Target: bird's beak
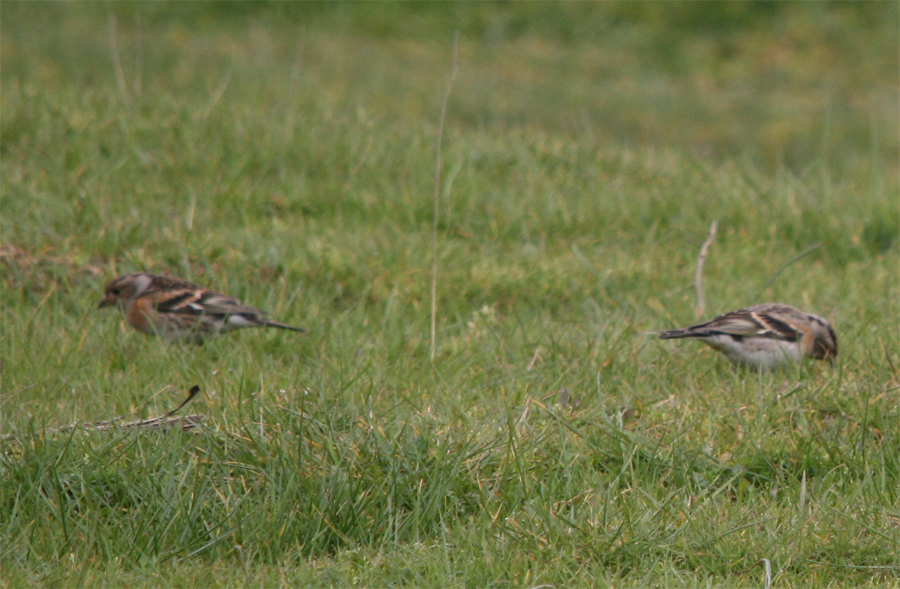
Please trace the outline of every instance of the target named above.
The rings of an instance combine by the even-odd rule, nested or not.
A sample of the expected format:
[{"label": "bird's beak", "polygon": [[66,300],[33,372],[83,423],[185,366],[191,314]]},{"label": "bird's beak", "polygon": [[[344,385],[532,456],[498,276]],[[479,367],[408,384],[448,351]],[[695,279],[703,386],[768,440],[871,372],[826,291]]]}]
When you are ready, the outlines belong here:
[{"label": "bird's beak", "polygon": [[115,304],[115,300],[111,298],[107,297],[104,297],[100,302],[97,308],[101,309],[112,306]]}]

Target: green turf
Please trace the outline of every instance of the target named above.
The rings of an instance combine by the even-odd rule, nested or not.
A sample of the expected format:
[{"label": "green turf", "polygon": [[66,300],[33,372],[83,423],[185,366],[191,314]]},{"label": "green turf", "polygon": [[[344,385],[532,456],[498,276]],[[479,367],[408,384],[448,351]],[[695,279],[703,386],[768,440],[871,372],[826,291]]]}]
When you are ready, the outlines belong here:
[{"label": "green turf", "polygon": [[[0,468],[0,579],[4,586],[101,586],[764,587],[768,562],[773,587],[900,587],[900,214],[898,204],[898,8],[896,3],[466,3],[0,3],[0,278],[2,413]],[[140,270],[173,274],[234,296],[310,333],[247,330],[196,347],[169,344],[129,331],[116,311],[95,309],[108,279]],[[794,304],[832,319],[842,346],[837,364],[811,362],[770,375],[738,370],[699,343],[659,341],[644,332],[682,326],[709,315],[768,300]],[[195,383],[203,394],[183,411],[205,415],[200,431],[57,430],[68,423],[156,417],[178,404]],[[435,144],[441,104],[452,71],[454,30],[460,30],[458,73],[448,102],[437,240],[437,346],[432,360],[430,337]],[[698,253],[713,220],[719,225],[702,272],[707,311],[699,315],[693,282]]]}]

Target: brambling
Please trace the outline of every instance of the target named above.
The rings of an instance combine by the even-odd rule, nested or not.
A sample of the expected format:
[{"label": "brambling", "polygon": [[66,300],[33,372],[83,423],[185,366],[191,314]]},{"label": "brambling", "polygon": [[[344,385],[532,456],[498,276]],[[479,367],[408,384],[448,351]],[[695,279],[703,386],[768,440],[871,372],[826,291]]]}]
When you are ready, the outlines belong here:
[{"label": "brambling", "polygon": [[140,332],[173,340],[188,340],[202,345],[205,338],[249,327],[272,327],[301,332],[306,330],[266,318],[264,312],[245,305],[233,298],[206,289],[181,279],[144,273],[135,273],[118,277],[108,284],[98,308],[105,308],[118,304],[123,310],[127,323]]},{"label": "brambling", "polygon": [[832,326],[823,318],[788,305],[768,303],[724,314],[707,322],[681,329],[669,330],[659,333],[659,339],[694,338],[704,342],[716,350],[722,352],[732,363],[767,370],[786,364],[800,361],[803,356],[833,361],[838,352],[837,336]]}]

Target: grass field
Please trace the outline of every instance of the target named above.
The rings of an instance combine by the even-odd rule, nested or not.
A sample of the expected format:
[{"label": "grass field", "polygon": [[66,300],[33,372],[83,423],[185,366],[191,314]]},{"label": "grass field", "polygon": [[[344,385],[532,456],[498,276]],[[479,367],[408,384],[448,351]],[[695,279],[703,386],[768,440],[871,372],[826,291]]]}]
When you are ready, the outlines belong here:
[{"label": "grass field", "polygon": [[[0,447],[0,577],[5,587],[45,586],[802,587],[900,587],[900,187],[897,3],[503,3],[457,4],[0,3],[0,228],[2,425]],[[310,333],[247,330],[198,346],[170,345],[126,329],[120,313],[95,309],[108,279],[142,269],[181,276],[238,298]],[[689,324],[706,316],[765,301],[788,302],[832,319],[841,340],[837,364],[809,362],[775,374],[738,370],[700,343],[659,341],[645,332]],[[203,392],[184,412],[205,415],[201,429],[178,431],[57,429],[74,422],[157,417],[177,405],[194,384]],[[439,216],[434,218],[436,140],[459,30],[458,74],[450,89],[443,134]],[[698,253],[714,220],[719,228],[702,269],[706,309],[700,314],[694,284]],[[432,265],[437,258],[435,347],[432,358]]]}]

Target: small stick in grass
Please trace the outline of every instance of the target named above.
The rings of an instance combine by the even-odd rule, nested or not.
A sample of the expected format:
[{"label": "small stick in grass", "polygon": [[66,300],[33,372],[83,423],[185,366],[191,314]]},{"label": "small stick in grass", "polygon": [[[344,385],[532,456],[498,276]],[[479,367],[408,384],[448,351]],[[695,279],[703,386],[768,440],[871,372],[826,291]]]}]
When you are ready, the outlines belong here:
[{"label": "small stick in grass", "polygon": [[697,298],[698,316],[702,316],[705,311],[705,303],[702,288],[702,276],[703,268],[708,250],[712,243],[715,237],[717,228],[717,221],[713,221],[710,227],[709,233],[707,238],[702,245],[698,258],[694,284]]},{"label": "small stick in grass", "polygon": [[197,426],[204,416],[202,415],[190,415],[182,417],[176,417],[175,414],[196,397],[200,390],[199,385],[194,385],[189,391],[188,397],[176,408],[162,416],[154,418],[123,423],[116,423],[123,417],[118,417],[108,421],[95,423],[93,426],[84,426],[100,431],[107,431],[115,426],[121,429],[159,429],[163,427],[169,427],[176,425],[180,422],[183,430],[188,430]]},{"label": "small stick in grass", "polygon": [[179,411],[187,404],[194,399],[200,390],[200,385],[194,385],[189,391],[188,397],[177,407],[171,411],[166,414],[165,417],[172,417]]},{"label": "small stick in grass", "polygon": [[[44,435],[50,435],[68,432],[80,427],[97,431],[108,431],[114,429],[158,429],[179,426],[185,431],[198,427],[205,416],[201,414],[193,414],[182,417],[176,417],[175,414],[196,397],[200,390],[199,385],[194,385],[189,391],[188,397],[177,407],[162,416],[141,420],[121,423],[125,416],[119,416],[112,419],[89,424],[78,422],[55,428],[44,430]],[[3,440],[14,438],[16,434],[7,434],[0,437]]]},{"label": "small stick in grass", "polygon": [[452,88],[458,71],[458,53],[459,31],[456,31],[454,39],[453,68],[442,105],[436,142],[435,185],[433,200],[432,264],[431,305],[431,322],[430,357],[433,363],[435,357],[436,349],[437,295],[438,251],[438,233],[441,185],[442,157],[442,141],[444,124],[446,117],[447,106]]},{"label": "small stick in grass", "polygon": [[763,558],[762,561],[764,565],[765,576],[764,585],[764,589],[770,589],[772,581],[772,574],[771,563],[769,559]]}]

